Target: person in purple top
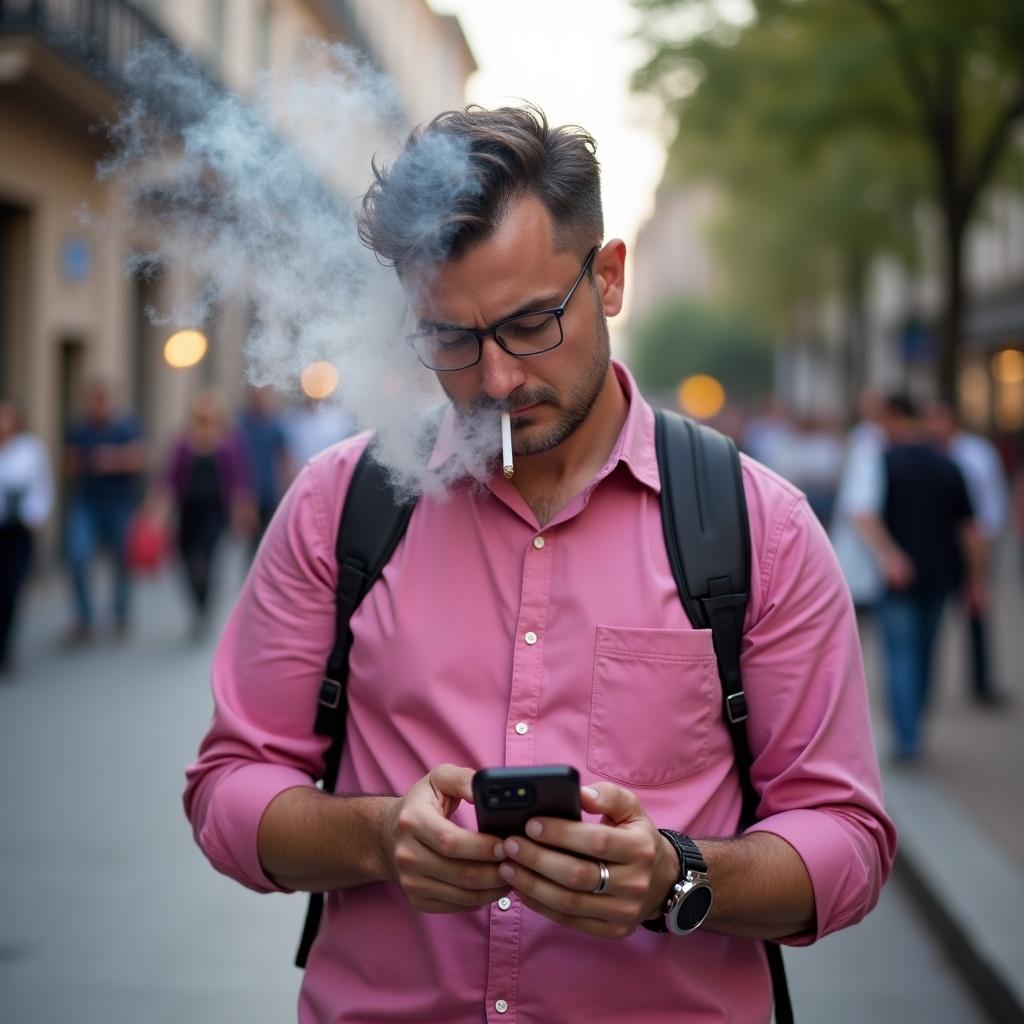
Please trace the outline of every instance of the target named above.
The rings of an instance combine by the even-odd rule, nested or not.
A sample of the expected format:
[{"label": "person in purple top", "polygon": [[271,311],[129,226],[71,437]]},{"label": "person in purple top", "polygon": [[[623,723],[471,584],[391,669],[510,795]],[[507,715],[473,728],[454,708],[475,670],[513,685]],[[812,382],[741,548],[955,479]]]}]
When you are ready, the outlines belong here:
[{"label": "person in purple top", "polygon": [[248,457],[242,438],[230,428],[222,403],[214,392],[202,392],[193,400],[186,429],[173,446],[163,479],[177,521],[177,542],[193,612],[192,633],[198,639],[208,628],[212,572],[216,550],[225,530],[231,526],[244,535],[251,533],[255,525],[254,489]]},{"label": "person in purple top", "polygon": [[90,641],[93,635],[94,614],[89,575],[98,547],[107,548],[114,566],[113,620],[116,632],[121,637],[127,632],[129,615],[129,579],[125,543],[129,522],[140,497],[142,473],[145,467],[146,451],[140,426],[134,415],[116,411],[111,387],[103,381],[94,381],[86,391],[83,416],[71,425],[66,438],[65,468],[69,482],[70,500],[65,529],[65,552],[70,572],[77,618],[66,639],[66,644],[75,645]]}]

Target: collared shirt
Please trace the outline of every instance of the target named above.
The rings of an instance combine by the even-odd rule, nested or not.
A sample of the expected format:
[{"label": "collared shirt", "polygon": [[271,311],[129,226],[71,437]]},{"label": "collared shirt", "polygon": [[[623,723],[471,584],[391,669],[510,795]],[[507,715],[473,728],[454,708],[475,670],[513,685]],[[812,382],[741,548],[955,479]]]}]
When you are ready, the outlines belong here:
[{"label": "collared shirt", "polygon": [[[353,616],[347,740],[337,791],[342,793],[401,794],[440,761],[472,767],[565,763],[577,765],[584,782],[612,780],[634,791],[654,823],[698,837],[734,835],[740,811],[740,795],[709,631],[691,629],[679,600],[663,542],[653,416],[622,366],[615,367],[631,405],[616,445],[593,482],[543,528],[510,482],[459,486],[446,502],[423,497],[382,577]],[[683,939],[639,930],[616,943],[569,931],[524,908],[515,896],[469,914],[434,915],[412,911],[397,884],[379,882],[331,894],[302,985],[301,1022],[384,1020],[531,1024],[592,1019],[604,1022],[768,1021],[772,1001],[762,944],[703,931]],[[857,921],[874,905],[894,855],[895,833],[883,810],[857,635],[849,597],[824,533],[797,491],[758,464],[744,459],[743,470],[752,534],[752,591],[742,659],[761,820],[754,828],[785,838],[803,858],[814,888],[817,921],[813,931],[789,939],[795,946]],[[217,716],[189,776],[186,806],[200,844],[216,867],[259,892],[275,890],[256,855],[258,821],[273,797],[319,773],[326,741],[311,730],[319,683],[334,632],[335,532],[348,483],[367,438],[362,435],[322,454],[299,476],[274,521],[217,650],[212,674]],[[474,829],[473,809],[462,804],[453,820]]]},{"label": "collared shirt", "polygon": [[125,414],[100,424],[84,418],[69,428],[66,440],[68,449],[78,454],[82,461],[82,466],[74,481],[75,494],[87,502],[99,505],[131,505],[137,500],[141,483],[141,474],[137,472],[97,472],[91,463],[97,448],[135,444],[143,440],[139,422],[133,415]]},{"label": "collared shirt", "polygon": [[1006,522],[1009,498],[1005,472],[996,446],[986,438],[964,431],[958,431],[951,440],[948,453],[963,475],[978,525],[988,539],[995,540],[999,537]]},{"label": "collared shirt", "polygon": [[37,528],[46,520],[53,506],[53,485],[48,454],[42,441],[34,435],[23,432],[12,437],[5,443],[0,444],[0,526],[17,522],[28,528]]}]

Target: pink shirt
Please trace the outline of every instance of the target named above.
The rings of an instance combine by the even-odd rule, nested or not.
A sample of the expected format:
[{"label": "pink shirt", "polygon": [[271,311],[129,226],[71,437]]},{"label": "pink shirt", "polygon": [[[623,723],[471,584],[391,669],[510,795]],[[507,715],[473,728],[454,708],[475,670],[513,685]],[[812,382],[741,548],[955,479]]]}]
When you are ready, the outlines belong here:
[{"label": "pink shirt", "polygon": [[[709,631],[691,629],[679,600],[663,543],[652,412],[623,368],[615,366],[631,404],[616,446],[593,483],[542,529],[512,484],[498,477],[485,489],[461,486],[446,503],[421,498],[402,543],[354,617],[347,736],[338,792],[400,795],[440,761],[474,767],[566,762],[577,766],[584,781],[612,780],[634,790],[655,823],[698,837],[735,834],[741,803]],[[611,943],[562,928],[521,906],[518,900],[465,914],[431,915],[411,910],[397,885],[380,883],[331,894],[300,996],[300,1021],[557,1022],[768,1021],[772,997],[761,943],[702,932],[683,939],[638,930],[626,940]],[[796,946],[857,921],[874,906],[895,852],[895,832],[883,809],[857,636],[850,600],[827,539],[798,491],[746,458],[743,467],[752,535],[752,583],[742,661],[761,820],[754,828],[780,835],[798,851],[808,869],[816,898],[817,928],[788,940]],[[273,797],[318,775],[327,741],[311,732],[318,688],[334,633],[335,533],[351,472],[368,439],[364,434],[326,451],[303,470],[274,519],[216,653],[213,669],[216,716],[189,777],[184,801],[198,841],[215,867],[257,891],[275,890],[257,860],[257,828]],[[463,804],[455,822],[474,829],[473,809]]]}]

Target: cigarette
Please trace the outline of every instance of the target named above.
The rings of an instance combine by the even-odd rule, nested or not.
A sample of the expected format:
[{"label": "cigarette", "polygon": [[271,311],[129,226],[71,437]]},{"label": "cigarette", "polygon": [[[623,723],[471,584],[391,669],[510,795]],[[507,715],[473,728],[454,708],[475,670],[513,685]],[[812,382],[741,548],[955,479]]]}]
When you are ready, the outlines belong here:
[{"label": "cigarette", "polygon": [[506,411],[501,413],[501,427],[503,470],[505,478],[512,479],[514,471],[512,449],[510,413]]}]

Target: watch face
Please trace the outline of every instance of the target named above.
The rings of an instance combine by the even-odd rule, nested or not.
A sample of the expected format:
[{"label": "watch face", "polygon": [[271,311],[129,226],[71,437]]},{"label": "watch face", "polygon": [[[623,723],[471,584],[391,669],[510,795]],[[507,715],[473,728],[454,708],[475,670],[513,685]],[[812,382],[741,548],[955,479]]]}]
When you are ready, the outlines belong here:
[{"label": "watch face", "polygon": [[714,894],[709,886],[698,886],[691,891],[681,903],[675,918],[675,923],[679,932],[686,932],[692,930],[700,925],[710,910]]}]

